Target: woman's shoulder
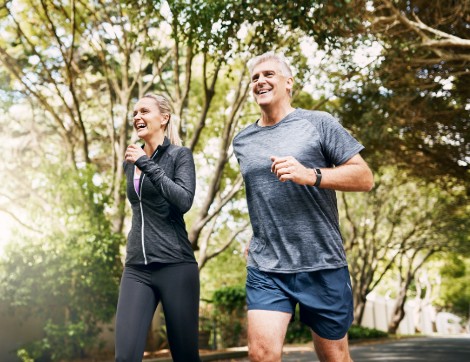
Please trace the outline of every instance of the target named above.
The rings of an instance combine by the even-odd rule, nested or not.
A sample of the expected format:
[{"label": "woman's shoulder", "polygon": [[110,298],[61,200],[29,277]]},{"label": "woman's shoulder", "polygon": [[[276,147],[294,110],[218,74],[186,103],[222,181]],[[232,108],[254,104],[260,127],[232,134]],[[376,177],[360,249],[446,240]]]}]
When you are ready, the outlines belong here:
[{"label": "woman's shoulder", "polygon": [[185,146],[183,146],[171,144],[168,148],[167,152],[175,161],[189,158],[193,159],[193,154],[191,149]]},{"label": "woman's shoulder", "polygon": [[171,152],[172,153],[192,153],[191,149],[185,146],[181,145],[170,144],[167,151]]}]

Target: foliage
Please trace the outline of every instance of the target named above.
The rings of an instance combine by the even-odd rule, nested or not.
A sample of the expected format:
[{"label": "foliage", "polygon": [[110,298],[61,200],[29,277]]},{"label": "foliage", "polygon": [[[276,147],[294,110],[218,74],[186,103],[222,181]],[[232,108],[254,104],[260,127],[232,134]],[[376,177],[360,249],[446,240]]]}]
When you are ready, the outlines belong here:
[{"label": "foliage", "polygon": [[[287,329],[285,340],[286,343],[307,343],[312,341],[312,336],[310,327],[309,327],[304,324],[297,318],[296,318],[290,322]],[[296,310],[296,315],[299,316],[299,308],[297,305]]]},{"label": "foliage", "polygon": [[85,325],[83,321],[77,323],[55,324],[49,319],[44,326],[44,337],[40,340],[29,343],[17,351],[17,355],[23,362],[36,361],[58,361],[71,358],[77,356],[82,356],[85,349],[96,345],[95,337],[98,331],[90,331],[90,328]]},{"label": "foliage", "polygon": [[470,318],[469,312],[470,310],[470,259],[455,254],[445,259],[445,266],[442,266],[440,273],[442,278],[441,281],[441,290],[440,297],[436,301],[436,305],[463,317],[464,318]]},{"label": "foliage", "polygon": [[356,325],[352,325],[348,331],[348,338],[352,340],[355,339],[367,339],[380,338],[384,338],[388,336],[388,333],[374,329],[363,327]]},{"label": "foliage", "polygon": [[244,286],[229,286],[218,289],[214,292],[212,302],[214,306],[214,316],[217,322],[218,331],[220,336],[220,344],[224,347],[231,347],[245,345],[246,343],[246,300],[246,291]]},{"label": "foliage", "polygon": [[229,286],[216,290],[213,295],[213,302],[216,307],[222,310],[229,312],[239,309],[243,309],[245,306],[246,295],[246,291],[244,286]]},{"label": "foliage", "polygon": [[[238,243],[235,244],[220,254],[217,258],[211,259],[209,263],[201,270],[201,296],[200,329],[204,331],[212,333],[210,340],[213,342],[215,333],[217,342],[217,347],[222,347],[237,346],[245,344],[246,330],[245,290],[244,285],[246,274],[246,268],[245,259]],[[212,349],[216,346],[212,344]]]},{"label": "foliage", "polygon": [[470,167],[469,124],[470,114],[468,85],[469,80],[468,65],[470,44],[468,40],[468,19],[469,1],[453,1],[439,0],[431,2],[420,0],[400,1],[374,0],[364,14],[369,23],[368,30],[362,41],[382,50],[375,56],[371,56],[365,72],[359,65],[348,67],[346,71],[350,76],[348,85],[340,81],[336,95],[340,98],[342,105],[340,112],[345,123],[367,146],[367,159],[375,165],[393,164],[414,174],[432,181],[442,179],[445,187],[448,175],[462,183],[468,180]]},{"label": "foliage", "polygon": [[[36,224],[44,223],[45,228],[42,235],[16,235],[15,240],[8,245],[5,251],[5,256],[0,263],[0,280],[1,298],[9,304],[13,312],[20,310],[28,310],[29,314],[40,316],[45,319],[43,339],[24,347],[24,352],[34,358],[40,355],[46,359],[57,360],[83,356],[93,347],[99,347],[98,335],[100,331],[99,325],[104,322],[109,322],[114,315],[121,267],[119,256],[119,246],[122,242],[122,236],[111,233],[109,222],[105,219],[103,211],[105,203],[98,198],[102,191],[93,182],[94,169],[83,169],[77,176],[73,170],[55,175],[50,174],[52,182],[47,182],[41,191],[50,196],[55,194],[47,188],[53,188],[63,199],[49,200],[50,215],[39,213],[35,218]],[[48,224],[49,217],[56,221],[56,225]]]},{"label": "foliage", "polygon": [[[286,343],[306,343],[312,341],[311,329],[297,319],[292,321],[291,321],[288,327],[286,335]],[[348,331],[348,339],[352,340],[363,339],[386,338],[388,335],[388,333],[374,329],[369,328],[356,325],[352,325]]]},{"label": "foliage", "polygon": [[212,299],[213,294],[218,290],[223,289],[228,286],[237,285],[241,285],[245,282],[246,272],[246,262],[239,244],[233,245],[227,250],[222,253],[216,258],[211,260],[200,272],[201,286],[201,298],[213,300]]}]

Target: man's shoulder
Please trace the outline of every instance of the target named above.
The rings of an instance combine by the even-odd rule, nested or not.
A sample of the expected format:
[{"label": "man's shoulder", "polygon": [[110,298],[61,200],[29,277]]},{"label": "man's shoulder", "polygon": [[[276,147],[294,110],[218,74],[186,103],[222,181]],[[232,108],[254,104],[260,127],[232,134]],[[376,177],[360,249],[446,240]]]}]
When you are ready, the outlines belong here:
[{"label": "man's shoulder", "polygon": [[299,108],[298,108],[296,113],[294,114],[298,117],[306,119],[310,121],[327,121],[336,120],[334,116],[329,113],[325,111],[314,110],[310,110]]},{"label": "man's shoulder", "polygon": [[247,126],[243,129],[238,132],[235,136],[233,140],[233,144],[234,143],[241,138],[252,133],[256,128],[255,123],[256,125],[256,122]]}]

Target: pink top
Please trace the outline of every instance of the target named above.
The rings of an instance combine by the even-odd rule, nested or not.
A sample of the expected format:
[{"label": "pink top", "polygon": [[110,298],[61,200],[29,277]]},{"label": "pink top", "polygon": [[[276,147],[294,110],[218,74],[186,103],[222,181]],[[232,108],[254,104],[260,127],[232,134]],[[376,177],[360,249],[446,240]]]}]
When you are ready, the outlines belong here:
[{"label": "pink top", "polygon": [[134,173],[134,180],[133,178],[134,186],[135,190],[138,195],[140,192],[140,182],[139,184],[140,179],[140,175],[137,174],[135,168]]}]

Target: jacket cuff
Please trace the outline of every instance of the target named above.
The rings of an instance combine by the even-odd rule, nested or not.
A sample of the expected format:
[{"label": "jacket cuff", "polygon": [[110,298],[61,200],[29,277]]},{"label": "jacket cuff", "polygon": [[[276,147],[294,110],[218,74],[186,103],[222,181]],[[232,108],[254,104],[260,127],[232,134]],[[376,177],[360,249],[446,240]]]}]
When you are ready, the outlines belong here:
[{"label": "jacket cuff", "polygon": [[143,172],[148,176],[154,185],[159,185],[165,173],[164,173],[163,169],[146,155],[142,155],[141,157],[136,160],[135,165]]},{"label": "jacket cuff", "polygon": [[142,156],[138,158],[135,162],[135,164],[138,168],[142,170],[148,162],[149,159],[147,155],[142,155]]}]

